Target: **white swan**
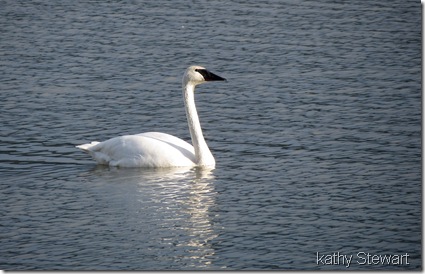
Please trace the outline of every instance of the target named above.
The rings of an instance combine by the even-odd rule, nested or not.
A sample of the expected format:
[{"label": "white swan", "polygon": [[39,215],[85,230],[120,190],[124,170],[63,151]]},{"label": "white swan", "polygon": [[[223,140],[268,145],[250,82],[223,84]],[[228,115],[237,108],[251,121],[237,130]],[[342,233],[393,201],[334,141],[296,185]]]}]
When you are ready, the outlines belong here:
[{"label": "white swan", "polygon": [[194,95],[195,86],[206,81],[220,81],[225,79],[208,71],[204,67],[196,66],[190,66],[184,74],[182,82],[183,92],[183,96],[188,124],[193,146],[181,139],[165,133],[154,132],[150,132],[133,135],[128,135],[112,138],[103,142],[93,142],[86,144],[75,146],[87,152],[100,164],[123,167],[169,167],[196,166],[213,168],[215,165],[215,160],[204,139],[195,104]]}]

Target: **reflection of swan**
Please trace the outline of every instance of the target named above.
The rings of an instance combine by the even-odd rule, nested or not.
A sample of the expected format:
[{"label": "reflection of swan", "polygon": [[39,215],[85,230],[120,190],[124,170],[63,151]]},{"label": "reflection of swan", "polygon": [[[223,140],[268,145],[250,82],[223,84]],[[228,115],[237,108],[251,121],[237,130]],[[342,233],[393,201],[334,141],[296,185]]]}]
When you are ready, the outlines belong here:
[{"label": "reflection of swan", "polygon": [[81,179],[91,183],[85,185],[94,191],[87,191],[96,197],[96,205],[110,207],[107,212],[115,212],[114,216],[102,217],[108,224],[108,229],[118,229],[120,244],[134,249],[127,261],[137,260],[137,264],[147,270],[160,266],[166,266],[172,269],[190,270],[215,268],[214,262],[216,258],[215,244],[222,228],[219,222],[215,220],[217,215],[216,208],[217,191],[215,189],[216,178],[213,170],[195,167],[162,168],[148,169],[125,169],[98,165],[80,175]]},{"label": "reflection of swan", "polygon": [[188,180],[189,177],[195,183],[199,183],[205,180],[213,180],[215,177],[213,172],[215,168],[203,167],[172,167],[148,169],[144,169],[142,173],[140,169],[122,169],[115,167],[111,167],[103,165],[96,165],[84,174],[94,174],[99,177],[104,178],[108,181],[112,178],[118,182],[128,181],[131,182],[155,182]]},{"label": "reflection of swan", "polygon": [[186,71],[183,77],[183,95],[188,123],[193,146],[181,139],[165,133],[152,132],[116,137],[103,142],[94,142],[77,146],[79,148],[87,152],[100,164],[125,167],[160,167],[183,166],[202,166],[215,167],[215,160],[209,149],[203,136],[194,101],[194,94],[195,86],[206,81],[217,81],[225,79],[210,72],[204,68],[199,66],[191,66]]},{"label": "reflection of swan", "polygon": [[[140,219],[143,224],[151,223],[154,232],[150,234],[150,241],[171,251],[167,256],[173,261],[177,260],[190,269],[208,268],[213,266],[213,260],[215,255],[214,242],[218,235],[216,228],[220,229],[219,225],[213,221],[211,211],[215,206],[216,197],[217,193],[214,188],[215,177],[212,171],[200,168],[193,168],[188,171],[178,170],[174,170],[167,174],[161,172],[160,177],[154,178],[152,176],[150,182],[142,181],[138,184],[140,199]],[[147,173],[144,170],[143,177]],[[149,214],[144,215],[147,211]]]}]

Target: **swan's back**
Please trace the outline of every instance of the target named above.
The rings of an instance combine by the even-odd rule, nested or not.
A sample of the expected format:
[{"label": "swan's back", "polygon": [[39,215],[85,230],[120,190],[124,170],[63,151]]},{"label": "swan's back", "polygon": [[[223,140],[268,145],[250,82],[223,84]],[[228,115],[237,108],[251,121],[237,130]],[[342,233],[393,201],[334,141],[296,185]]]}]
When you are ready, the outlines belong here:
[{"label": "swan's back", "polygon": [[168,134],[156,132],[150,132],[134,135],[129,135],[113,138],[103,142],[94,142],[76,147],[88,152],[99,164],[124,167],[159,167],[182,166],[194,166],[196,160],[193,146],[183,140]]}]

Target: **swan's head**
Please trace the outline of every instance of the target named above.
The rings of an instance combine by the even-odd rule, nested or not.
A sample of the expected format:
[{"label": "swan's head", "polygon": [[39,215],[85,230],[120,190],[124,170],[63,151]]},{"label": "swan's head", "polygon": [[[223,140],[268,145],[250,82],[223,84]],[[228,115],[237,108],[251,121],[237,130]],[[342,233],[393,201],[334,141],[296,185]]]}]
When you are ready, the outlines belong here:
[{"label": "swan's head", "polygon": [[191,83],[195,85],[196,85],[209,81],[225,81],[226,79],[219,76],[213,73],[212,73],[203,67],[199,66],[190,66],[186,71],[183,77],[183,84],[187,83]]}]

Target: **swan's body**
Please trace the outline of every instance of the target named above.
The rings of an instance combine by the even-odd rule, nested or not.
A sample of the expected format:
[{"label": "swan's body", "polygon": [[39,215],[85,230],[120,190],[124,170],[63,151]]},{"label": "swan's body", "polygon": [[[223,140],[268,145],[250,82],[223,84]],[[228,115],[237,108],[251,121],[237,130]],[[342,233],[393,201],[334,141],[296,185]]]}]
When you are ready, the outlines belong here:
[{"label": "swan's body", "polygon": [[117,137],[101,142],[93,142],[77,146],[77,147],[87,152],[100,164],[124,167],[169,167],[190,166],[215,167],[215,160],[207,145],[203,136],[194,100],[194,94],[195,86],[206,81],[210,81],[225,80],[225,79],[209,72],[205,68],[197,66],[191,66],[186,71],[183,77],[183,95],[188,123],[193,146],[180,138],[164,133],[150,132],[133,135],[128,135]]}]

